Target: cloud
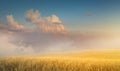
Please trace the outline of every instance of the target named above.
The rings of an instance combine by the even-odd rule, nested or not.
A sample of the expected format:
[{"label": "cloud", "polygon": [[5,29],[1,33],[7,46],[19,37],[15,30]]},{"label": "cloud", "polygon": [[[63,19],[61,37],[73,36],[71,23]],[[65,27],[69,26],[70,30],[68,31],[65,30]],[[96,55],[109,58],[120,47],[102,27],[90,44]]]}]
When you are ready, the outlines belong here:
[{"label": "cloud", "polygon": [[66,30],[63,24],[60,20],[59,17],[58,17],[55,15],[49,16],[45,18],[42,18],[40,15],[39,11],[37,9],[36,11],[32,10],[28,10],[28,12],[27,10],[25,16],[27,21],[28,21],[35,26],[33,29],[27,28],[22,25],[21,25],[16,21],[15,20],[12,15],[8,15],[6,18],[7,24],[3,25],[5,26],[0,26],[0,31],[1,31],[4,32],[2,31],[11,32],[26,31],[31,32],[29,31],[37,32],[52,33],[66,33]]},{"label": "cloud", "polygon": [[27,20],[34,24],[36,24],[40,22],[40,14],[38,10],[35,11],[35,13],[32,9],[27,11],[25,16]]},{"label": "cloud", "polygon": [[18,46],[12,43],[11,44],[11,39],[12,41],[14,36],[12,36],[8,34],[1,34],[0,32],[0,56],[9,56],[22,55],[26,55],[33,54],[34,50],[30,47],[27,47],[27,48],[23,46]]},{"label": "cloud", "polygon": [[44,18],[49,22],[54,23],[62,23],[56,15],[52,15],[51,17]]},{"label": "cloud", "polygon": [[37,26],[38,31],[47,32],[65,32],[65,30],[64,26],[57,16],[55,15],[54,15],[44,18],[41,17],[39,11],[38,10],[34,11],[33,10],[29,10],[25,13],[27,14],[25,15],[27,20],[33,24],[36,24]]},{"label": "cloud", "polygon": [[25,28],[23,26],[18,24],[14,19],[12,15],[8,15],[7,18],[7,20],[8,28],[14,30],[21,30]]}]

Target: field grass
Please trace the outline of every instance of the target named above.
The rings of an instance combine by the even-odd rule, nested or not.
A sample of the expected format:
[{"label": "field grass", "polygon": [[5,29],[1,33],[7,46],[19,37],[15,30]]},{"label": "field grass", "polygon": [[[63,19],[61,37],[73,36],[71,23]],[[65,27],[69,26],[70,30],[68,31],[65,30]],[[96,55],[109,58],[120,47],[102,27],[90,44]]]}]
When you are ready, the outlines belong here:
[{"label": "field grass", "polygon": [[120,52],[118,51],[113,51],[111,52],[93,52],[81,53],[73,54],[57,55],[52,55],[46,56],[48,55],[42,56],[35,56],[31,57],[26,56],[18,57],[1,57],[0,60],[0,71],[120,71]]}]

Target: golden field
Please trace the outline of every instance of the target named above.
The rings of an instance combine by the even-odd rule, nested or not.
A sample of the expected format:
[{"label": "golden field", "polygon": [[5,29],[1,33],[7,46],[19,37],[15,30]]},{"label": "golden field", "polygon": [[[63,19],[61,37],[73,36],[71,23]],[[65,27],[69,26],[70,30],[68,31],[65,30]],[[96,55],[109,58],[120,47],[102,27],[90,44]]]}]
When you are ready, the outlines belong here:
[{"label": "golden field", "polygon": [[118,51],[89,51],[90,52],[77,53],[65,54],[59,55],[61,54],[57,55],[51,55],[35,56],[30,56],[8,57],[1,57],[0,60],[0,71],[120,71],[120,52]]}]

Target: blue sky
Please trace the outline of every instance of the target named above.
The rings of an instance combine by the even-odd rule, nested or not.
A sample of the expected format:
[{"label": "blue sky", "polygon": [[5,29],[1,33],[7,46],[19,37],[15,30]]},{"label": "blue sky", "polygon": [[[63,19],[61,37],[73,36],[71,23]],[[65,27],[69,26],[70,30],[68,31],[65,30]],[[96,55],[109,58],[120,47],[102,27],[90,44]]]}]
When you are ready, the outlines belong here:
[{"label": "blue sky", "polygon": [[[0,0],[0,22],[1,24],[4,23],[7,15],[12,14],[16,20],[20,23],[26,23],[24,14],[25,14],[26,11],[30,9],[39,10],[41,14],[42,18],[43,17],[49,16],[53,14],[57,15],[67,28],[71,30],[80,30],[80,28],[87,28],[93,26],[97,26],[112,25],[110,24],[115,25],[120,23],[119,19],[120,17],[120,0]],[[87,15],[88,13],[89,15],[89,16]]]}]

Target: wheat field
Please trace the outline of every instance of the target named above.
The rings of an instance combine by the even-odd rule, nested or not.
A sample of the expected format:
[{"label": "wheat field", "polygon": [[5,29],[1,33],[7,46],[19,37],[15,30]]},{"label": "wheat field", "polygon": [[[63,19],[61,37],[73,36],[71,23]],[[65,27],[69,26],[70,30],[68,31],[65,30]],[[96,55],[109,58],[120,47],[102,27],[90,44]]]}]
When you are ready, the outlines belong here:
[{"label": "wheat field", "polygon": [[120,71],[120,53],[119,51],[116,51],[112,52],[93,52],[72,54],[60,55],[52,55],[46,56],[48,55],[42,56],[29,56],[13,57],[1,57],[0,60],[0,71]]}]

